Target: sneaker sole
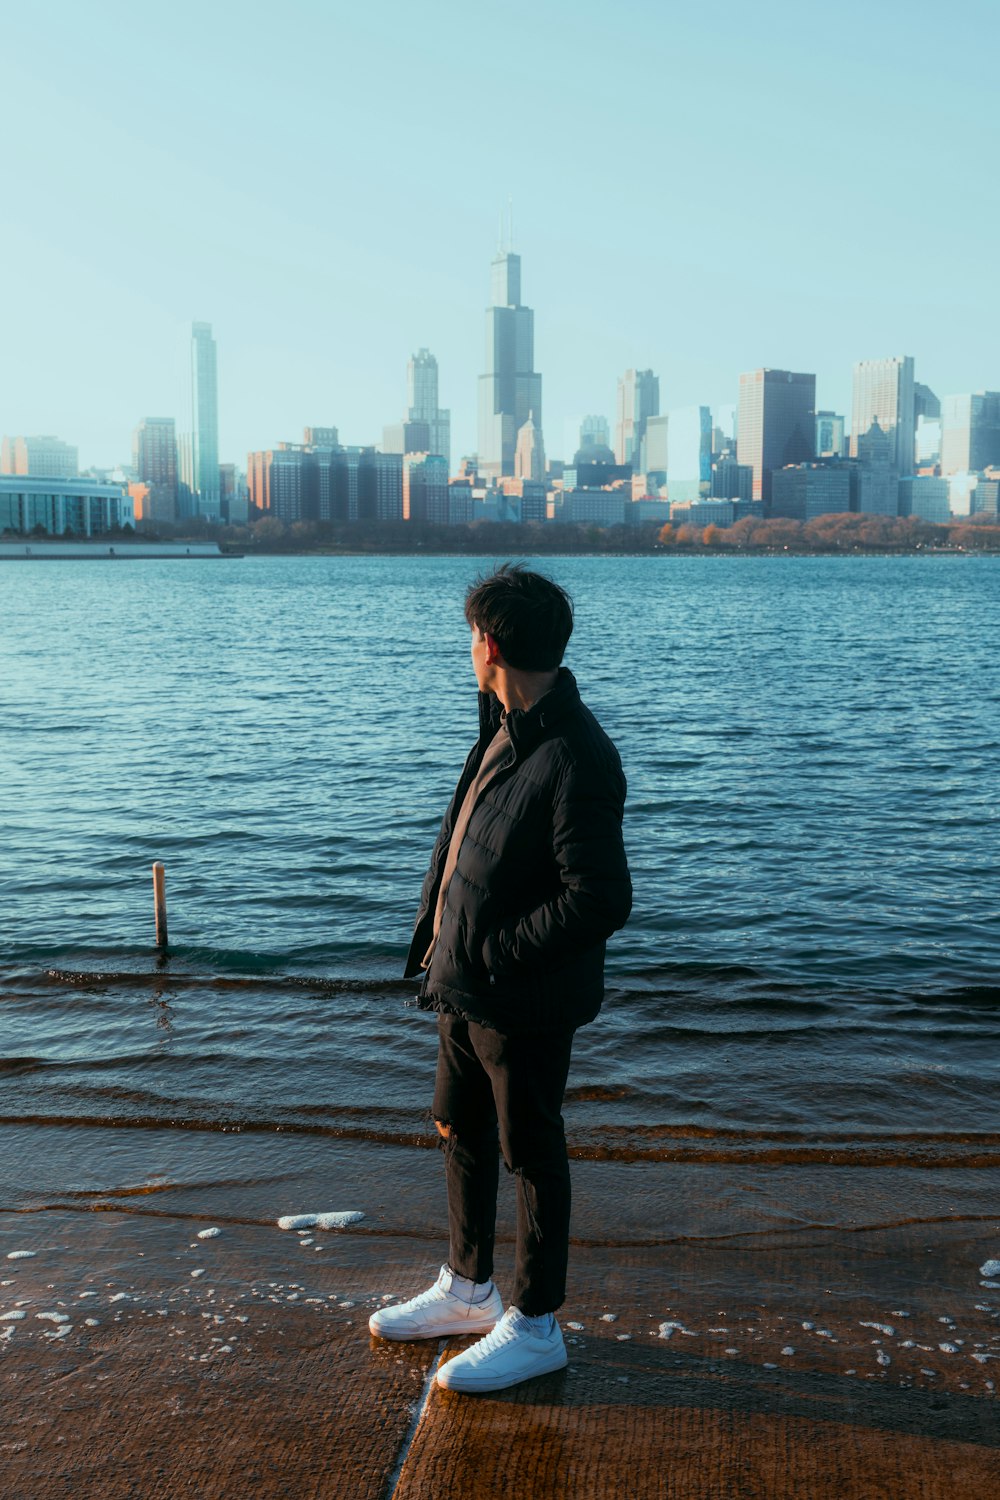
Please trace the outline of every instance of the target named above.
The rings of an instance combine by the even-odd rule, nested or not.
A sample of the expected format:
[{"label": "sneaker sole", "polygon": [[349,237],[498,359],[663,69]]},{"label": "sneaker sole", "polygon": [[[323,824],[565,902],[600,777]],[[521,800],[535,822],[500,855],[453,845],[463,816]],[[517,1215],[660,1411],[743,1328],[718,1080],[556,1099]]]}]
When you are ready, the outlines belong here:
[{"label": "sneaker sole", "polygon": [[406,1331],[402,1329],[378,1326],[374,1315],[369,1321],[369,1331],[373,1336],[397,1342],[409,1342],[467,1335],[474,1334],[480,1336],[490,1332],[502,1315],[502,1309],[498,1312],[492,1313],[485,1319],[466,1319],[448,1324],[441,1324],[432,1329]]},{"label": "sneaker sole", "polygon": [[441,1366],[435,1379],[441,1388],[465,1394],[484,1394],[505,1389],[564,1369],[568,1363],[568,1353],[563,1349],[540,1361],[538,1367],[532,1370],[530,1374],[512,1374],[508,1377],[484,1376],[478,1378],[472,1373],[457,1373],[451,1377],[447,1376],[448,1365]]}]

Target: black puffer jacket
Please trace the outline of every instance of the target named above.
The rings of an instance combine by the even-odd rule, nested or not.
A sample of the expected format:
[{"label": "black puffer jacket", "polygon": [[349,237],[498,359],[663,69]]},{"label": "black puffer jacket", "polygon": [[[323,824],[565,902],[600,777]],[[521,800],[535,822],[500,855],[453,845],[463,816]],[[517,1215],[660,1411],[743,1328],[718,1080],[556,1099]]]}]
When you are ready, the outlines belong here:
[{"label": "black puffer jacket", "polygon": [[[626,785],[617,750],[581,700],[572,672],[561,668],[556,685],[526,712],[512,711],[506,721],[513,748],[475,805],[448,889],[438,939],[421,987],[421,1007],[455,1012],[509,1034],[578,1026],[595,1018],[603,998],[605,941],[628,920],[632,892],[621,831]],[[417,974],[431,940],[438,893],[452,830],[467,790],[500,723],[501,705],[493,695],[479,694],[480,735],[467,760],[439,834],[425,881],[405,976]]]}]

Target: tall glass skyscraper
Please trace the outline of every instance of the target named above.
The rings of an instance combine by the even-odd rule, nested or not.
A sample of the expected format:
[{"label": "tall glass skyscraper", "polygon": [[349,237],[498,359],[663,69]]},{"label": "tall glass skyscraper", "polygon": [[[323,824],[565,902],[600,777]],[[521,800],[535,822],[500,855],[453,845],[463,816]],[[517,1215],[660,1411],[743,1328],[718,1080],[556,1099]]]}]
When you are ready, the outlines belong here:
[{"label": "tall glass skyscraper", "polygon": [[444,458],[450,471],[450,411],[438,407],[438,365],[433,353],[422,347],[409,361],[407,369],[408,399],[408,423],[426,423],[428,430],[428,452]]},{"label": "tall glass skyscraper", "polygon": [[876,421],[883,431],[891,434],[893,442],[892,466],[900,476],[912,474],[914,466],[915,440],[914,362],[911,356],[857,362],[854,367],[851,449],[851,457],[858,457],[858,441]]},{"label": "tall glass skyscraper", "polygon": [[533,310],[521,304],[521,257],[511,251],[499,250],[491,265],[491,304],[486,313],[486,372],[479,377],[478,472],[491,479],[514,474],[518,433],[531,416],[541,443],[542,419],[542,378],[533,368]]},{"label": "tall glass skyscraper", "polygon": [[768,513],[771,497],[771,475],[775,469],[810,461],[815,456],[815,374],[761,368],[740,376],[737,416],[737,454],[739,463],[753,469],[753,500],[762,500]]},{"label": "tall glass skyscraper", "polygon": [[216,344],[209,323],[195,322],[192,326],[192,482],[193,498],[198,514],[218,517],[221,512],[219,466]]}]

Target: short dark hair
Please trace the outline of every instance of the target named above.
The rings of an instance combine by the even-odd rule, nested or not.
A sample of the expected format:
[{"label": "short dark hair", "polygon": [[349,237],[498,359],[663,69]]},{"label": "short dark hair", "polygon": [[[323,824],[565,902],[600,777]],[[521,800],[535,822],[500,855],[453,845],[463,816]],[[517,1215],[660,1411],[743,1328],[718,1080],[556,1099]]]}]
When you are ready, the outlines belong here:
[{"label": "short dark hair", "polygon": [[465,615],[469,625],[493,636],[507,663],[513,668],[528,671],[551,670],[559,666],[573,628],[573,608],[571,599],[564,589],[545,576],[528,570],[519,564],[504,563],[491,574],[478,577],[466,592]]}]

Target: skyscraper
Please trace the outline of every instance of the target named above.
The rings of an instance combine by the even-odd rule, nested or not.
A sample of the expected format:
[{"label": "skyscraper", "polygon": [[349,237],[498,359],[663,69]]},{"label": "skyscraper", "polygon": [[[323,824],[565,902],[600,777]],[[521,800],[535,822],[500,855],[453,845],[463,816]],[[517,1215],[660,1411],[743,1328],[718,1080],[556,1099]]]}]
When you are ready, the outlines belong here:
[{"label": "skyscraper", "polygon": [[698,500],[709,493],[712,473],[712,424],[710,408],[703,406],[692,406],[670,411],[669,416],[667,466],[667,495],[672,503]]},{"label": "skyscraper", "polygon": [[941,439],[940,458],[942,475],[981,471],[989,466],[1000,465],[1000,392],[983,392],[974,394],[944,397],[941,402]]},{"label": "skyscraper", "polygon": [[486,312],[486,371],[479,379],[479,474],[491,479],[514,474],[517,434],[531,415],[539,435],[542,430],[542,376],[534,371],[533,310],[521,304],[521,257],[510,250],[500,249],[491,262],[491,305]]},{"label": "skyscraper", "polygon": [[216,343],[212,336],[211,324],[196,321],[192,326],[192,488],[197,514],[217,517],[221,514],[219,472]]},{"label": "skyscraper", "polygon": [[892,465],[900,476],[912,474],[914,466],[915,410],[914,397],[914,362],[911,356],[856,362],[854,370],[850,456],[858,457],[858,439],[869,432],[873,422],[877,422],[882,431],[891,435],[893,444]]},{"label": "skyscraper", "polygon": [[163,486],[176,494],[178,474],[175,422],[173,418],[144,418],[134,429],[132,439],[132,457],[136,478],[142,482]]},{"label": "skyscraper", "polygon": [[529,413],[529,418],[518,431],[515,453],[515,475],[518,479],[540,481],[545,481],[545,456],[541,432],[534,424],[533,413]]},{"label": "skyscraper", "polygon": [[408,419],[410,423],[427,423],[429,439],[429,452],[444,458],[450,473],[450,410],[439,408],[437,359],[424,347],[409,359],[407,369],[408,401]]},{"label": "skyscraper", "polygon": [[630,368],[618,382],[615,456],[617,464],[632,464],[636,469],[640,461],[642,439],[645,434],[647,419],[659,415],[659,379],[650,368],[641,372]]},{"label": "skyscraper", "polygon": [[815,375],[763,368],[740,375],[737,417],[737,462],[753,468],[753,499],[763,501],[766,513],[771,497],[771,474],[775,469],[812,460],[815,452]]}]

